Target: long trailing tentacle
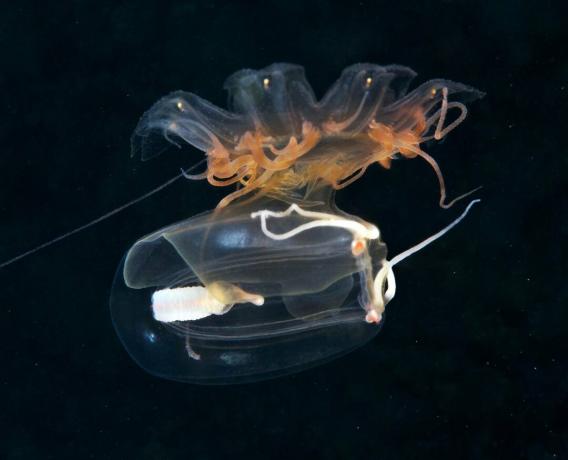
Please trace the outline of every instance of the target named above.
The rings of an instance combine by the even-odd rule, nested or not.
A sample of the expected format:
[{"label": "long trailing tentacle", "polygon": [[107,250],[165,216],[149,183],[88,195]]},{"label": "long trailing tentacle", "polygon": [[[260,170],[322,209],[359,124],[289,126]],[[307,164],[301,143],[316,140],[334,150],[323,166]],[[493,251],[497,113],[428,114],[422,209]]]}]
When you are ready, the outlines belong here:
[{"label": "long trailing tentacle", "polygon": [[188,175],[191,171],[195,169],[205,162],[205,158],[193,166],[184,171],[183,170],[177,175],[139,197],[132,200],[108,212],[89,222],[50,240],[35,247],[10,259],[0,263],[0,269],[10,265],[24,258],[67,238],[73,235],[89,228],[138,203],[162,190],[172,184],[179,179]]},{"label": "long trailing tentacle", "polygon": [[394,297],[396,293],[396,281],[393,270],[393,267],[399,263],[443,236],[449,231],[463,220],[475,204],[481,202],[480,198],[471,201],[462,213],[462,214],[444,228],[417,244],[397,255],[390,260],[384,260],[382,268],[377,274],[374,280],[373,287],[376,299],[379,299],[379,304],[377,310],[369,312],[366,318],[367,322],[377,323],[381,321],[381,317],[385,307]]},{"label": "long trailing tentacle", "polygon": [[444,235],[463,220],[473,206],[481,201],[480,199],[473,199],[467,206],[460,216],[459,216],[453,221],[445,227],[436,233],[427,238],[421,242],[397,255],[389,261],[391,268],[410,256],[424,248]]}]

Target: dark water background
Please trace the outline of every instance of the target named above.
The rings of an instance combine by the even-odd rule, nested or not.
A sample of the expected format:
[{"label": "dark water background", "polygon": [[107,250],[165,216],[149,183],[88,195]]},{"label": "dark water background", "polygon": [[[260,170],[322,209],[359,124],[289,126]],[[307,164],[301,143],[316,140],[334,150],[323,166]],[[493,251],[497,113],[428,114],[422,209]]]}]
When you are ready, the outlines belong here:
[{"label": "dark water background", "polygon": [[[149,190],[201,157],[198,151],[175,152],[145,163],[129,158],[129,137],[141,114],[158,98],[177,88],[193,91],[223,107],[223,78],[242,67],[260,68],[277,61],[301,63],[319,97],[346,66],[356,62],[399,63],[416,69],[419,82],[438,77],[461,81],[486,91],[487,97],[471,105],[468,119],[442,143],[429,148],[444,170],[450,192],[458,193],[483,184],[482,202],[456,231],[398,267],[398,296],[389,306],[384,328],[372,342],[344,358],[302,373],[256,384],[206,388],[160,380],[138,369],[119,342],[109,317],[108,300],[114,272],[125,250],[140,236],[162,226],[213,207],[223,194],[204,183],[181,182],[100,225],[1,271],[0,459],[215,459],[219,458],[404,459],[568,459],[568,375],[566,254],[567,166],[565,143],[568,76],[566,17],[555,2],[345,2],[132,2],[23,2],[4,2],[0,7],[0,102],[0,259],[5,259],[79,225]],[[393,255],[445,225],[462,209],[439,210],[435,177],[423,161],[398,162],[389,173],[376,167],[337,197],[340,207],[379,225]]]}]

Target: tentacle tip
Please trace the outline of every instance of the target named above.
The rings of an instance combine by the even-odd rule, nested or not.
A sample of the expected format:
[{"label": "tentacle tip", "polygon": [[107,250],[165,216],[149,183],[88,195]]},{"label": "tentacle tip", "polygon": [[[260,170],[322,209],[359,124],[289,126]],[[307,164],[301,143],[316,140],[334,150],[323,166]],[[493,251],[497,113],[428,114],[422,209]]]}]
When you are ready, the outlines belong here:
[{"label": "tentacle tip", "polygon": [[370,310],[365,317],[365,321],[370,324],[378,324],[380,323],[382,319],[382,315],[378,314],[376,310]]},{"label": "tentacle tip", "polygon": [[[447,209],[451,208],[454,204],[463,199],[471,195],[481,189],[484,186],[479,186],[475,188],[453,199],[453,200],[446,204],[447,203],[444,203],[445,196],[441,199],[439,204],[441,208],[446,209]],[[480,199],[476,199],[471,202],[472,203],[476,203],[481,200]]]},{"label": "tentacle tip", "polygon": [[253,296],[251,299],[251,303],[252,303],[256,306],[260,306],[264,305],[265,300],[263,296],[257,295],[259,296]]}]

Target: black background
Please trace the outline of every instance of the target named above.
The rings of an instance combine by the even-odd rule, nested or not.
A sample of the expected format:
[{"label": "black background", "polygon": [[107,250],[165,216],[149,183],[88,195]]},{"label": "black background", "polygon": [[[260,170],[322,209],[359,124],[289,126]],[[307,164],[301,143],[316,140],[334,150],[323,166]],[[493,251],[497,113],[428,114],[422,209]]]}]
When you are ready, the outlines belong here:
[{"label": "black background", "polygon": [[[222,106],[224,77],[241,68],[260,68],[277,61],[301,63],[319,97],[346,66],[356,62],[397,63],[416,69],[419,82],[438,77],[464,82],[487,92],[486,98],[471,104],[468,119],[442,143],[427,147],[445,172],[450,194],[483,185],[481,204],[447,237],[397,267],[398,295],[389,306],[384,328],[371,343],[343,358],[302,373],[256,384],[215,387],[182,384],[153,378],[134,364],[115,335],[107,306],[114,272],[124,252],[140,235],[214,206],[225,192],[201,183],[182,181],[105,222],[0,271],[1,384],[0,393],[0,457],[8,459],[114,458],[199,459],[234,458],[375,458],[568,459],[568,374],[566,256],[566,107],[568,79],[566,16],[551,2],[375,2],[281,1],[259,2],[89,2],[4,2],[0,8],[0,242],[0,258],[4,260],[84,223],[154,187],[202,157],[196,150],[176,151],[145,163],[129,157],[129,137],[141,114],[160,97],[176,89],[190,90]],[[463,207],[445,211],[438,208],[435,176],[423,161],[400,161],[389,171],[372,167],[363,178],[337,196],[340,207],[379,225],[393,255],[447,224]]]}]

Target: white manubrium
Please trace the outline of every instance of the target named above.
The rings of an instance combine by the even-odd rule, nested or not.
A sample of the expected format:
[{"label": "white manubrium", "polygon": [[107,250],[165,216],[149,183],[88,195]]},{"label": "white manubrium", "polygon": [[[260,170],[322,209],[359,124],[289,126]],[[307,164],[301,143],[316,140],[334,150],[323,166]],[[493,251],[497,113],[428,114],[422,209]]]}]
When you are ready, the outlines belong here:
[{"label": "white manubrium", "polygon": [[152,307],[154,318],[158,321],[163,322],[186,321],[196,320],[204,318],[213,314],[220,315],[227,312],[230,306],[218,301],[204,286],[194,286],[192,287],[186,287],[158,290],[152,296]]}]

